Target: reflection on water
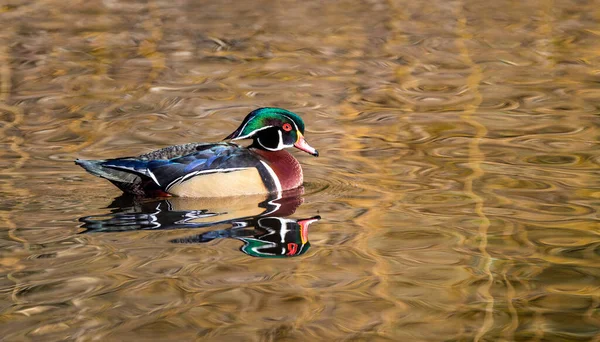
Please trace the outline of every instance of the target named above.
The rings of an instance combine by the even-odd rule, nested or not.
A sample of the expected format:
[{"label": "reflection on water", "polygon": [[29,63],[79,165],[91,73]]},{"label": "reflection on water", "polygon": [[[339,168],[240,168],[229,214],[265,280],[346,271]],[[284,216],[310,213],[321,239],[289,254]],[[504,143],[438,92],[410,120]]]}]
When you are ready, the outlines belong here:
[{"label": "reflection on water", "polygon": [[179,243],[203,243],[222,238],[234,238],[243,241],[244,245],[240,250],[246,254],[257,257],[291,257],[304,254],[310,247],[308,239],[308,229],[310,224],[320,219],[319,215],[311,218],[298,220],[294,220],[277,217],[269,217],[250,220],[233,222],[234,226],[228,229],[216,230],[199,234],[194,236],[172,240],[172,242]]},{"label": "reflection on water", "polygon": [[[600,5],[598,1],[368,0],[364,1],[272,0],[239,1],[167,0],[40,1],[6,0],[0,4],[0,337],[7,341],[173,340],[234,341],[599,341],[600,245],[599,233],[600,167]],[[218,141],[234,130],[249,111],[262,106],[283,107],[303,116],[311,143],[322,155],[318,158],[291,151],[304,167],[305,201],[290,214],[256,205],[265,199],[216,203],[117,203],[106,208],[120,192],[73,164],[73,160],[137,155],[169,145]],[[319,214],[324,218],[310,228],[310,249],[292,258],[255,258],[238,251],[246,244],[237,238],[218,238],[202,243],[173,243],[185,240],[198,241],[220,236],[275,238],[272,218],[307,218]],[[156,219],[139,213],[156,213],[163,222],[211,223],[209,228],[143,229],[156,226]],[[255,222],[240,230],[230,223],[264,217],[267,229]],[[99,232],[103,226],[121,224],[122,232]]]},{"label": "reflection on water", "polygon": [[[276,216],[293,214],[302,201],[300,194],[266,200],[259,203],[253,203],[251,198],[219,199],[225,203],[223,211],[204,209],[206,205],[214,205],[215,201],[186,198],[174,198],[157,201],[137,202],[135,198],[121,197],[111,206],[129,204],[133,205],[115,209],[109,214],[86,216],[78,220],[84,224],[80,227],[86,229],[81,233],[106,232],[119,232],[137,230],[155,230],[209,228],[213,229],[191,236],[170,240],[174,243],[202,244],[218,239],[229,238],[238,239],[245,244],[240,248],[243,253],[257,257],[291,257],[304,254],[310,247],[308,239],[309,225],[320,220],[320,216],[303,219],[292,219]],[[251,209],[265,210],[254,216],[245,216]],[[231,206],[231,200],[242,202],[242,206]],[[221,225],[227,225],[231,228],[219,229],[212,228]]]}]

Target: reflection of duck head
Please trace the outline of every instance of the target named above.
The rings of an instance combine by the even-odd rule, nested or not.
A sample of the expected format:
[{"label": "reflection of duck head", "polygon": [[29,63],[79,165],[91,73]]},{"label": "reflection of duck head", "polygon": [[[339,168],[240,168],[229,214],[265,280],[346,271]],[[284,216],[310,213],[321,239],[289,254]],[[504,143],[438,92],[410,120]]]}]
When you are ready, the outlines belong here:
[{"label": "reflection of duck head", "polygon": [[133,202],[121,199],[121,203],[114,202],[112,213],[100,215],[81,217],[83,233],[128,231],[137,230],[161,230],[207,228],[225,224],[231,225],[231,228],[208,231],[189,237],[170,240],[175,243],[203,243],[219,238],[233,238],[243,241],[245,245],[240,249],[248,255],[263,257],[280,257],[301,255],[309,248],[308,235],[308,225],[319,220],[318,216],[309,219],[299,220],[288,219],[284,217],[293,214],[303,201],[301,191],[286,196],[264,200],[251,197],[241,197],[215,201],[205,199],[173,198],[157,201]]},{"label": "reflection of duck head", "polygon": [[304,254],[309,249],[310,245],[308,238],[308,230],[310,224],[320,220],[320,216],[316,216],[310,218],[297,220],[278,217],[265,217],[247,221],[244,225],[221,230],[216,230],[207,232],[190,237],[172,240],[172,242],[179,243],[202,243],[214,240],[220,238],[234,238],[244,242],[244,246],[241,247],[241,251],[249,255],[257,257],[290,257]]},{"label": "reflection of duck head", "polygon": [[308,229],[310,224],[321,219],[319,215],[311,218],[298,220],[293,220],[276,217],[270,217],[259,219],[257,230],[263,230],[264,233],[255,235],[252,237],[238,238],[244,242],[244,246],[240,250],[249,255],[259,257],[285,257],[302,255],[310,248],[310,244],[308,240]]}]

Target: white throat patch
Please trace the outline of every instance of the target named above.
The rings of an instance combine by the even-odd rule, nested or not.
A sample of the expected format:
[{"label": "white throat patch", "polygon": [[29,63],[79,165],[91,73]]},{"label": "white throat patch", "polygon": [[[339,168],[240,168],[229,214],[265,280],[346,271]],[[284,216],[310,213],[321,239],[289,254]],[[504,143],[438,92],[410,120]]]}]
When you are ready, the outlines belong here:
[{"label": "white throat patch", "polygon": [[278,130],[278,134],[279,138],[278,144],[276,148],[270,148],[266,146],[261,142],[260,138],[261,137],[257,138],[257,142],[258,142],[260,146],[269,151],[279,151],[284,149],[285,148],[289,147],[293,147],[293,143],[292,145],[285,145],[283,142],[283,138],[281,130]]}]

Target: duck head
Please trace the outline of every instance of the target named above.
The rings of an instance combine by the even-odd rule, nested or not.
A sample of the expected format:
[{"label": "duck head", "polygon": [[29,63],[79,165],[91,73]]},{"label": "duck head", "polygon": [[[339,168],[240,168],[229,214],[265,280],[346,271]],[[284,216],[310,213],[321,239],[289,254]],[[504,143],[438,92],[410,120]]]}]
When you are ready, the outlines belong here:
[{"label": "duck head", "polygon": [[278,151],[290,147],[295,147],[314,156],[319,156],[318,151],[309,145],[304,138],[304,122],[298,115],[285,109],[268,107],[264,108],[260,108],[249,113],[238,128],[224,140],[230,140],[253,139],[252,147],[269,151]]}]

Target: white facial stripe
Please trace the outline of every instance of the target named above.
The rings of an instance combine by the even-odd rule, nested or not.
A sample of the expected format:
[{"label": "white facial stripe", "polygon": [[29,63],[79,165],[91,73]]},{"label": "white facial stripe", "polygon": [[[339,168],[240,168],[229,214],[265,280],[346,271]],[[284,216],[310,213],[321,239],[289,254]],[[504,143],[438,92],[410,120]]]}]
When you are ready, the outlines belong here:
[{"label": "white facial stripe", "polygon": [[283,139],[281,130],[278,130],[278,134],[279,138],[277,149],[280,150],[286,147],[284,145],[283,143]]},{"label": "white facial stripe", "polygon": [[297,126],[295,121],[287,115],[285,114],[280,114],[283,116],[289,119],[293,124],[297,132],[298,130],[299,132],[298,126]]},{"label": "white facial stripe", "polygon": [[[238,140],[247,138],[252,136],[258,132],[269,128],[274,127],[275,126],[269,125],[271,126],[266,126],[255,130],[246,135],[231,139],[234,140]],[[243,131],[243,128],[242,130],[239,131]],[[245,124],[244,127],[246,126]]]},{"label": "white facial stripe", "polygon": [[273,149],[265,146],[260,140],[260,138],[257,138],[257,141],[261,147],[262,146],[265,149],[269,151],[278,151],[277,149]]},{"label": "white facial stripe", "polygon": [[270,148],[266,146],[261,142],[260,137],[256,139],[260,146],[269,151],[279,151],[285,148],[289,147],[293,147],[293,144],[287,145],[284,144],[283,141],[282,133],[279,129],[278,132],[279,137],[278,146],[275,148]]},{"label": "white facial stripe", "polygon": [[[245,128],[251,120],[249,120],[249,121],[244,124],[244,125],[240,130],[240,132],[243,132]],[[234,140],[238,139],[242,139],[241,136],[240,138],[232,139]],[[245,135],[247,136],[251,135],[249,134],[250,135]],[[251,133],[253,133],[252,131]]]},{"label": "white facial stripe", "polygon": [[[262,128],[253,131],[248,134],[245,135],[237,138],[231,139],[234,140],[244,139],[253,135],[257,132],[267,128],[274,127],[274,126],[270,125],[272,126],[266,126]],[[289,119],[293,124],[297,132],[299,129],[295,121],[289,116],[285,114],[279,114]],[[243,125],[239,132],[243,132],[245,128],[251,120],[250,120]]]}]

